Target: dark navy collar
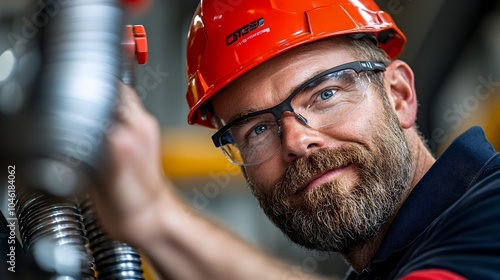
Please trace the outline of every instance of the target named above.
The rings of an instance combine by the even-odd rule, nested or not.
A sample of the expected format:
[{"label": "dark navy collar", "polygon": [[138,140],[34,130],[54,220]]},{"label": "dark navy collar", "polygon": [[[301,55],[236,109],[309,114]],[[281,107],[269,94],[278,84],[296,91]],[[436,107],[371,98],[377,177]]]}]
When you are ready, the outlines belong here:
[{"label": "dark navy collar", "polygon": [[495,150],[486,139],[483,130],[479,127],[472,127],[456,139],[437,160],[415,187],[399,211],[375,256],[371,263],[383,262],[392,254],[402,251],[420,234],[444,211],[460,198],[464,193],[478,177],[486,164],[495,154]]}]

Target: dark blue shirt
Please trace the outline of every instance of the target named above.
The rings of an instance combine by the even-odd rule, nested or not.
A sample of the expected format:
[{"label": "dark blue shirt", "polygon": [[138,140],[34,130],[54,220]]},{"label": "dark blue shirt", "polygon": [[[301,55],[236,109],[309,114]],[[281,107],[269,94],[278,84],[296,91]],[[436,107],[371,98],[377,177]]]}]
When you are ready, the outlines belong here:
[{"label": "dark blue shirt", "polygon": [[429,268],[438,268],[451,271],[470,279],[500,279],[500,156],[486,139],[481,128],[473,127],[457,138],[438,159],[415,187],[399,211],[375,256],[368,265],[359,275],[351,270],[345,279],[397,279],[413,271]]}]

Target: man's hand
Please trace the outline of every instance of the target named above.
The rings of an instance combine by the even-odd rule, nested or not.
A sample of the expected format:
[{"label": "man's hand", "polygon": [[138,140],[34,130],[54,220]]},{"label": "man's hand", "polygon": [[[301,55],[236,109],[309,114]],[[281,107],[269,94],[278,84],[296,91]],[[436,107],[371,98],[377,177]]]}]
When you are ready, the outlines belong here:
[{"label": "man's hand", "polygon": [[109,150],[110,162],[112,166],[107,185],[98,187],[92,191],[92,198],[100,220],[108,233],[115,238],[136,245],[147,240],[155,234],[159,234],[160,230],[153,226],[158,225],[159,217],[162,213],[166,204],[170,204],[173,212],[178,201],[171,192],[170,185],[163,175],[160,156],[160,130],[157,120],[145,110],[141,102],[133,90],[128,86],[121,84],[119,102],[117,109],[118,119],[107,135],[107,146]]}]

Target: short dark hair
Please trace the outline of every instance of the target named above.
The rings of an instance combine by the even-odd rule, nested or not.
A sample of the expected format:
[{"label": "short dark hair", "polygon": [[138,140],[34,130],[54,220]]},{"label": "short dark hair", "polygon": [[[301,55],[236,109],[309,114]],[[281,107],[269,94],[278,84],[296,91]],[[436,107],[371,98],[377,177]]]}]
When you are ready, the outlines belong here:
[{"label": "short dark hair", "polygon": [[[367,34],[359,34],[359,36],[348,35],[344,36],[335,37],[337,42],[343,45],[347,46],[347,49],[352,52],[353,56],[360,60],[369,61],[375,61],[383,63],[387,66],[392,62],[387,58],[386,54],[379,46],[378,48],[376,40],[374,37]],[[379,93],[383,93],[384,91],[383,72],[371,72],[370,78]]]}]

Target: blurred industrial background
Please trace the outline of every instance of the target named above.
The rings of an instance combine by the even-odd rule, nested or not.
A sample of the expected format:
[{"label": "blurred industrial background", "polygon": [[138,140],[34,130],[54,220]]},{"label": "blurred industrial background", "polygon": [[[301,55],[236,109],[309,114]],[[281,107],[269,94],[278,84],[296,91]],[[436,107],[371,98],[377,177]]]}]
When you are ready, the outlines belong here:
[{"label": "blurred industrial background", "polygon": [[[290,242],[262,215],[255,200],[247,189],[238,168],[231,165],[226,161],[221,152],[212,146],[210,138],[212,132],[204,128],[188,126],[186,120],[188,110],[185,100],[186,79],[185,72],[185,48],[187,33],[191,17],[198,3],[196,0],[155,0],[150,10],[144,15],[129,18],[128,23],[144,25],[148,34],[149,48],[149,63],[138,68],[137,91],[149,111],[157,117],[162,127],[163,160],[165,172],[176,184],[188,203],[204,215],[210,216],[256,246],[294,264],[296,269],[307,272],[341,277],[347,267],[339,256],[303,250]],[[485,129],[488,139],[500,150],[500,0],[377,0],[379,6],[391,14],[408,38],[408,42],[401,59],[410,64],[416,74],[416,86],[419,102],[418,123],[432,150],[438,155],[458,135],[471,126],[480,125]],[[13,46],[3,37],[0,41],[0,57]],[[0,85],[3,81],[1,74],[6,60],[0,58]],[[220,0],[229,6],[239,1]],[[0,102],[9,92],[0,92]],[[15,1],[17,6],[27,1]],[[0,0],[1,5],[10,1]],[[141,83],[147,77],[148,83]]]}]

